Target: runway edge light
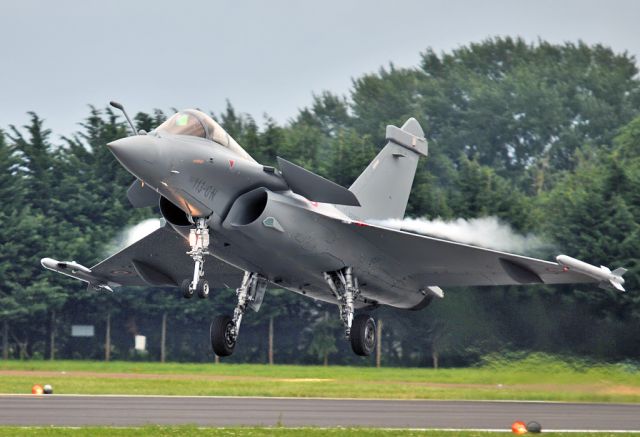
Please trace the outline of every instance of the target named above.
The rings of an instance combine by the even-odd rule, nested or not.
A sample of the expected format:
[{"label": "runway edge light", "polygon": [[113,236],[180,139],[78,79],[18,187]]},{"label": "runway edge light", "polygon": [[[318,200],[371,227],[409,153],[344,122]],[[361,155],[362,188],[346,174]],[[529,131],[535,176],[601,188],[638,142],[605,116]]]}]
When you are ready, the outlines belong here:
[{"label": "runway edge light", "polygon": [[527,432],[527,428],[524,422],[522,421],[516,421],[512,424],[511,429],[513,433],[519,435],[526,434]]},{"label": "runway edge light", "polygon": [[37,395],[42,395],[44,392],[42,385],[36,384],[32,387],[32,394]]}]

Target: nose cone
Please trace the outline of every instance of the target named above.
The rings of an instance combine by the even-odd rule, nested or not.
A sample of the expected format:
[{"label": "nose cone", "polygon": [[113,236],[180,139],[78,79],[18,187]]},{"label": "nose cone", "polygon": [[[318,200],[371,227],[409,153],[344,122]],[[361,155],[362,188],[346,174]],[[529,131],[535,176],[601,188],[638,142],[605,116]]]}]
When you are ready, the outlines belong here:
[{"label": "nose cone", "polygon": [[136,176],[144,180],[149,179],[149,174],[158,159],[158,146],[157,139],[151,136],[145,135],[138,135],[124,138],[108,143],[107,146],[121,164],[130,172]]}]

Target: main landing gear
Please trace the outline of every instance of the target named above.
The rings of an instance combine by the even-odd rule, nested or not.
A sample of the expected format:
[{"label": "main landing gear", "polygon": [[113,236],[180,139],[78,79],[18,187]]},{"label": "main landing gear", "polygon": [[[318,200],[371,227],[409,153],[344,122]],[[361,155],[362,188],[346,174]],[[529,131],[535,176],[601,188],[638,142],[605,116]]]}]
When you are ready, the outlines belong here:
[{"label": "main landing gear", "polygon": [[238,335],[242,318],[247,308],[252,308],[255,312],[259,311],[263,299],[267,284],[267,280],[258,274],[253,272],[245,272],[241,285],[236,291],[237,299],[237,304],[232,317],[228,315],[222,315],[216,316],[211,325],[210,330],[210,338],[213,351],[217,356],[228,356],[233,353]]},{"label": "main landing gear", "polygon": [[[232,354],[236,343],[242,318],[246,309],[250,308],[257,312],[260,308],[266,290],[267,279],[254,272],[245,272],[241,285],[236,291],[238,301],[233,316],[225,315],[216,316],[211,325],[210,334],[212,349],[217,356],[228,356]],[[205,218],[195,218],[195,227],[190,230],[189,238],[190,250],[187,254],[191,256],[195,264],[192,279],[184,279],[180,288],[185,298],[191,298],[197,292],[199,298],[206,298],[209,294],[209,285],[204,276],[204,257],[209,254],[209,229]]]},{"label": "main landing gear", "polygon": [[195,263],[193,276],[191,280],[187,279],[183,280],[180,288],[185,298],[191,298],[197,292],[199,298],[207,298],[209,294],[209,285],[206,279],[204,279],[204,256],[209,254],[208,248],[209,244],[209,230],[205,218],[195,218],[195,228],[190,229],[189,242],[191,249],[187,254],[191,256]]},{"label": "main landing gear", "polygon": [[340,312],[340,316],[345,328],[345,336],[350,342],[354,353],[361,356],[367,356],[371,354],[375,348],[376,342],[376,324],[374,319],[368,314],[359,314],[354,317],[354,303],[360,292],[357,279],[353,274],[352,267],[347,267],[334,272],[325,272],[324,277],[336,299],[337,299]]}]

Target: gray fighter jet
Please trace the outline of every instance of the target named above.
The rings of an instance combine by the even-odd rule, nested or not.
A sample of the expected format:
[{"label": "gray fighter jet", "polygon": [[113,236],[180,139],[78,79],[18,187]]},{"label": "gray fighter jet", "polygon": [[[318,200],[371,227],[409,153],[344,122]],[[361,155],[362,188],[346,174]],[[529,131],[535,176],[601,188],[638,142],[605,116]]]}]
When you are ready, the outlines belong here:
[{"label": "gray fighter jet", "polygon": [[[419,157],[427,156],[428,146],[419,123],[411,117],[402,127],[386,126],[386,145],[348,189],[278,157],[279,169],[259,164],[211,117],[195,109],[180,111],[149,133],[143,132],[107,144],[118,161],[137,178],[127,192],[133,207],[158,206],[166,225],[89,269],[75,262],[61,262],[48,258],[41,260],[44,267],[86,282],[95,290],[109,290],[121,286],[179,286],[185,298],[207,298],[210,288],[236,288],[237,304],[233,315],[218,315],[210,329],[212,349],[219,357],[232,354],[246,308],[258,311],[268,286],[282,288],[336,305],[355,354],[368,356],[376,345],[376,324],[367,311],[380,305],[418,311],[444,294],[440,286],[594,283],[622,290],[624,268],[609,271],[560,254],[557,263],[467,245],[379,226],[380,219],[403,219]],[[133,125],[121,105],[112,101],[112,105],[122,110],[135,133]]]}]

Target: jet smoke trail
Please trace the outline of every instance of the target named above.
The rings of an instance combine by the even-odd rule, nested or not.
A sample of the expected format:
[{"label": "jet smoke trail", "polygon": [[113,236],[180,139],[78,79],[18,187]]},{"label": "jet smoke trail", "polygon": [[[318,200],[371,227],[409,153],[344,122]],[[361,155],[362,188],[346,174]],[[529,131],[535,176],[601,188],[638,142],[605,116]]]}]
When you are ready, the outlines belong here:
[{"label": "jet smoke trail", "polygon": [[532,234],[522,235],[515,232],[510,226],[494,216],[467,219],[459,218],[446,221],[439,218],[432,220],[422,218],[388,219],[374,223],[387,227],[430,236],[457,242],[479,246],[498,250],[525,253],[535,251],[547,246],[540,238]]},{"label": "jet smoke trail", "polygon": [[[373,224],[448,240],[492,249],[522,253],[529,253],[549,246],[534,234],[521,235],[515,232],[510,226],[494,216],[485,217],[467,219],[459,218],[450,220],[417,218],[393,219],[372,221]],[[161,220],[157,218],[151,218],[122,230],[109,246],[109,255],[126,247],[143,238],[162,226]]]},{"label": "jet smoke trail", "polygon": [[145,237],[154,231],[160,228],[163,224],[160,218],[149,218],[135,225],[128,226],[117,235],[108,246],[106,256],[112,255],[114,253],[123,249]]}]

